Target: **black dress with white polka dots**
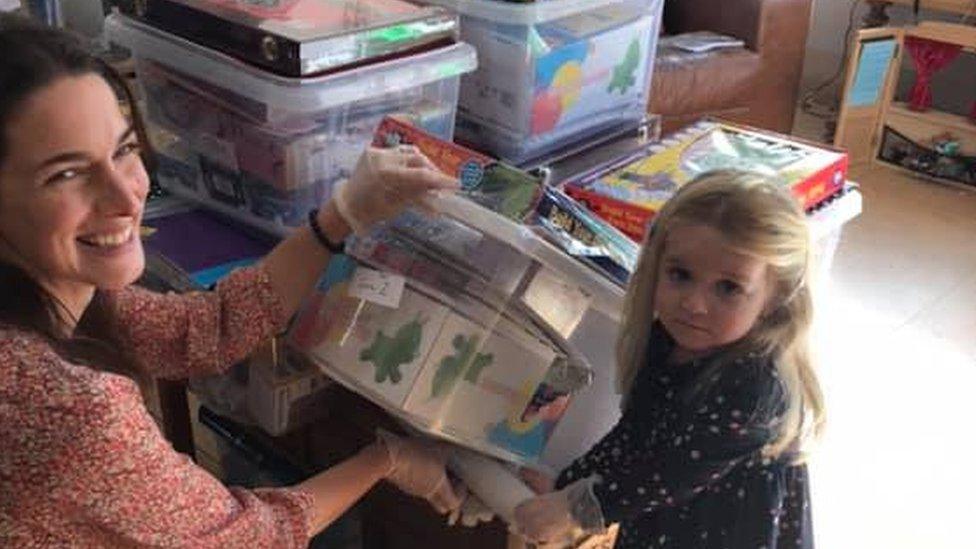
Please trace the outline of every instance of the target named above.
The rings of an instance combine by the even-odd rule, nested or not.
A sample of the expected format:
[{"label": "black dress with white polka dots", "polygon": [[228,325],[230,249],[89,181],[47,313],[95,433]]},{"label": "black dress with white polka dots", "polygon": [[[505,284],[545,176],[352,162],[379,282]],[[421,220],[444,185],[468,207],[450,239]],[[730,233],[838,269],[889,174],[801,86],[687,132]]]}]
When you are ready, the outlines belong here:
[{"label": "black dress with white polka dots", "polygon": [[594,490],[607,522],[622,524],[617,548],[772,549],[812,549],[813,542],[806,466],[790,464],[789,458],[764,459],[760,451],[775,435],[775,428],[785,408],[784,390],[770,359],[754,355],[718,367],[704,363],[669,365],[664,362],[674,343],[659,325],[652,332],[649,362],[638,375],[623,416],[611,432],[558,476],[557,488],[595,474],[602,478]]}]

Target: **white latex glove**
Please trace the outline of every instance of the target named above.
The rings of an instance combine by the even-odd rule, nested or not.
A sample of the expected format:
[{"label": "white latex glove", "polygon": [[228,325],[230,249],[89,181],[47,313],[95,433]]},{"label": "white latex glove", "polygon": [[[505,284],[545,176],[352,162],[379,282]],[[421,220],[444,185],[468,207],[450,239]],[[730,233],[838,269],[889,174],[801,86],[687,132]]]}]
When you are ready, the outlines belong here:
[{"label": "white latex glove", "polygon": [[512,526],[515,532],[525,537],[528,541],[547,546],[570,546],[576,540],[585,535],[601,532],[604,528],[604,521],[598,501],[592,491],[592,486],[596,481],[595,477],[578,481],[561,490],[540,495],[519,504],[515,511],[515,522]]},{"label": "white latex glove", "polygon": [[391,465],[385,478],[406,494],[426,499],[439,513],[447,513],[459,508],[462,502],[451,486],[445,470],[448,452],[444,445],[428,442],[413,438],[402,438],[380,429],[377,433],[378,439],[388,451]]},{"label": "white latex glove", "polygon": [[362,234],[377,222],[391,218],[410,205],[431,210],[425,200],[438,191],[454,191],[460,186],[457,180],[442,173],[415,146],[402,145],[395,148],[385,149],[369,147],[362,154],[352,175],[349,179],[336,185],[333,196],[338,211],[356,234]]},{"label": "white latex glove", "polygon": [[494,514],[481,499],[469,492],[468,492],[461,506],[450,514],[448,520],[448,525],[454,526],[459,523],[466,527],[475,527],[482,523],[491,522],[494,518]]},{"label": "white latex glove", "polygon": [[540,471],[529,468],[519,468],[519,476],[522,480],[527,485],[537,494],[544,494],[554,491],[555,480],[550,476]]}]

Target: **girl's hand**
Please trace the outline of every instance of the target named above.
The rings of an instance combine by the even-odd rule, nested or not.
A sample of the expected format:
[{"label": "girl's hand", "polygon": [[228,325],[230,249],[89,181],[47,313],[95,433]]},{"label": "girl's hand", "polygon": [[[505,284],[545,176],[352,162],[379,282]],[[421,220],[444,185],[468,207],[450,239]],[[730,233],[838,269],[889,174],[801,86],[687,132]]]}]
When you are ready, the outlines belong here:
[{"label": "girl's hand", "polygon": [[439,513],[448,513],[460,507],[462,500],[455,492],[447,476],[446,465],[448,452],[445,446],[416,439],[401,438],[384,431],[378,431],[378,438],[388,452],[390,468],[384,477],[406,494],[426,499]]},{"label": "girl's hand", "polygon": [[531,542],[553,544],[569,544],[575,539],[578,527],[572,516],[569,502],[564,493],[560,491],[541,495],[522,503],[516,508],[514,530]]},{"label": "girl's hand", "polygon": [[601,532],[605,529],[601,508],[592,490],[596,478],[580,480],[559,491],[543,494],[523,502],[516,508],[513,529],[528,540],[538,544],[568,545],[585,535]]},{"label": "girl's hand", "polygon": [[528,485],[530,489],[537,494],[545,494],[553,491],[555,484],[555,480],[546,474],[536,470],[528,468],[519,468],[519,477]]},{"label": "girl's hand", "polygon": [[419,206],[428,210],[424,200],[434,192],[443,190],[452,191],[458,189],[458,181],[440,172],[416,147],[405,145],[396,148],[384,149],[370,147],[365,150],[349,180],[339,183],[334,190],[334,202],[341,216],[356,233],[361,234],[374,224],[393,217],[409,206]]}]

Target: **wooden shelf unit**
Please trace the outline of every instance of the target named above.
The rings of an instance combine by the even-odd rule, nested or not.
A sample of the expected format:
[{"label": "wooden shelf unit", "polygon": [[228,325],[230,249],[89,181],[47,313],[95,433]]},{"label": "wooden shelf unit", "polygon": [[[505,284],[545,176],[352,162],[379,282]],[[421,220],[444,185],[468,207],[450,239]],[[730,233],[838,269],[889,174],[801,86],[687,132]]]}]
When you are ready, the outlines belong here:
[{"label": "wooden shelf unit", "polygon": [[[960,153],[967,156],[976,156],[976,125],[967,117],[933,109],[922,111],[911,110],[905,103],[894,101],[905,53],[904,41],[908,36],[957,45],[969,51],[976,49],[976,27],[957,24],[926,21],[908,28],[874,28],[860,31],[851,49],[844,95],[840,110],[834,144],[848,150],[852,166],[877,162],[889,166],[893,165],[879,159],[885,127],[889,127],[920,145],[932,147],[934,138],[947,133],[960,143]],[[886,65],[879,65],[875,58],[871,67],[884,69],[883,75],[879,73],[877,98],[873,103],[865,104],[862,97],[856,102],[852,92],[861,67],[861,56],[871,42],[895,41],[894,53]],[[960,182],[954,184],[976,190]],[[917,173],[921,177],[932,179],[928,175]]]},{"label": "wooden shelf unit", "polygon": [[953,135],[960,143],[962,153],[971,156],[976,156],[976,124],[967,117],[937,110],[919,111],[912,110],[904,103],[893,103],[889,108],[886,119],[889,126],[916,142],[922,142],[935,135],[947,132]]},{"label": "wooden shelf unit", "polygon": [[[949,13],[954,13],[962,15],[967,15],[976,13],[976,1],[972,0],[921,0],[921,8],[925,10],[939,11]],[[882,0],[886,3],[909,7],[914,7],[914,0]]]}]

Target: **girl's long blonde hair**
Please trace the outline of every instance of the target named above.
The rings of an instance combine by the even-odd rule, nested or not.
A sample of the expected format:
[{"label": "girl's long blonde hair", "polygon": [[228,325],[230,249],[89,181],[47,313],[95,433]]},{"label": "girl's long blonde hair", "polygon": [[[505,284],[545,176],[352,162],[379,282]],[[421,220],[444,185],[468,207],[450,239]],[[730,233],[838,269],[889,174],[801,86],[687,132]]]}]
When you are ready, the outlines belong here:
[{"label": "girl's long blonde hair", "polygon": [[640,258],[626,297],[621,331],[617,345],[617,388],[626,399],[638,372],[648,359],[648,337],[656,317],[654,297],[662,257],[668,233],[676,222],[702,223],[721,232],[737,251],[768,263],[775,290],[770,305],[745,337],[719,351],[711,360],[722,366],[749,352],[762,352],[772,357],[786,391],[787,405],[778,436],[763,451],[768,457],[778,457],[788,450],[800,457],[804,443],[820,434],[824,423],[824,406],[822,394],[811,360],[809,342],[813,311],[810,288],[811,242],[805,217],[794,198],[780,185],[759,174],[737,171],[716,171],[702,175],[685,185],[670,199],[656,216],[645,240]]}]

